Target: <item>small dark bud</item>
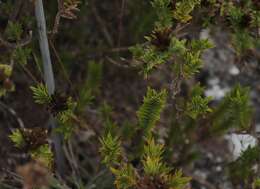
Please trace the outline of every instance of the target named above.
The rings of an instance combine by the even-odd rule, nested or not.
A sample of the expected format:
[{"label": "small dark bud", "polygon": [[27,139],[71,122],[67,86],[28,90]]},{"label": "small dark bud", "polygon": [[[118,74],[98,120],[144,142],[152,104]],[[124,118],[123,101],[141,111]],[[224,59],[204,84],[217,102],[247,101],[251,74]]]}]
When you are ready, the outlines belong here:
[{"label": "small dark bud", "polygon": [[13,87],[13,82],[8,78],[6,78],[3,83],[3,87],[7,90],[11,90]]},{"label": "small dark bud", "polygon": [[241,20],[240,25],[242,28],[246,28],[250,26],[251,20],[251,19],[250,15],[244,15]]},{"label": "small dark bud", "polygon": [[171,10],[175,10],[176,8],[176,0],[171,0],[170,5],[169,3],[169,7]]},{"label": "small dark bud", "polygon": [[155,46],[159,51],[162,51],[167,50],[168,46],[169,47],[171,39],[171,32],[172,32],[171,28],[165,28],[161,30],[157,30],[153,31],[152,35],[151,36],[152,40],[151,38],[151,44]]},{"label": "small dark bud", "polygon": [[63,95],[60,93],[55,92],[52,96],[52,98],[51,102],[48,106],[47,108],[50,112],[51,113],[55,116],[60,112],[65,111],[68,109],[67,100],[69,99],[64,95]]},{"label": "small dark bud", "polygon": [[25,150],[34,150],[43,145],[48,143],[47,138],[48,140],[49,131],[47,129],[39,127],[34,127],[36,128],[25,128],[21,129],[22,134],[25,141]]}]

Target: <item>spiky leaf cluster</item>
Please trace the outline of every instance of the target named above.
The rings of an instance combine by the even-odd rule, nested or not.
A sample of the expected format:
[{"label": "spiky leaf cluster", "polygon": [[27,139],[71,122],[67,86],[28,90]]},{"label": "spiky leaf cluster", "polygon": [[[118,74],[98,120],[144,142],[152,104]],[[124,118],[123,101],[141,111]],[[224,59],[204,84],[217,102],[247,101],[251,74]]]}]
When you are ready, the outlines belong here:
[{"label": "spiky leaf cluster", "polygon": [[9,40],[18,41],[21,39],[22,34],[23,30],[22,29],[22,25],[20,23],[16,22],[8,22],[7,28],[6,29],[6,33],[5,33],[7,37]]},{"label": "spiky leaf cluster", "polygon": [[7,94],[7,92],[11,92],[15,90],[15,86],[12,80],[11,81],[11,76],[13,71],[13,67],[9,65],[5,64],[0,64],[0,97],[1,97]]},{"label": "spiky leaf cluster", "polygon": [[196,86],[195,86],[193,90],[191,95],[191,99],[187,104],[187,113],[191,118],[195,119],[200,115],[204,115],[209,112],[212,112],[212,109],[208,107],[209,102],[213,99],[210,97],[203,97],[203,88],[202,88],[198,85]]},{"label": "spiky leaf cluster", "polygon": [[190,14],[194,10],[195,6],[196,6],[200,4],[200,0],[178,0],[175,6],[176,7],[173,13],[174,18],[180,22],[185,23],[189,21],[192,17]]},{"label": "spiky leaf cluster", "polygon": [[156,145],[154,139],[151,138],[147,140],[147,145],[144,146],[144,150],[143,165],[144,171],[146,175],[153,176],[155,177],[158,176],[162,177],[164,175],[168,175],[166,174],[170,171],[169,169],[165,164],[162,159],[163,149],[163,145],[157,144]]},{"label": "spiky leaf cluster", "polygon": [[220,105],[219,106],[215,111],[215,115],[213,121],[213,126],[212,128],[213,132],[223,132],[229,129],[230,128],[235,128],[239,130],[244,130],[249,128],[250,126],[252,114],[252,108],[249,102],[250,98],[249,93],[249,88],[245,87],[241,87],[240,85],[236,85],[224,98]]},{"label": "spiky leaf cluster", "polygon": [[127,164],[123,164],[120,168],[116,169],[116,168],[111,167],[111,171],[115,176],[116,177],[115,181],[115,185],[117,189],[129,189],[134,187],[137,183],[137,179],[135,169],[131,166],[133,165]]},{"label": "spiky leaf cluster", "polygon": [[74,115],[74,111],[77,105],[77,103],[73,101],[71,97],[68,97],[66,101],[66,106],[68,107],[64,110],[60,111],[58,111],[57,116],[58,120],[63,123],[65,123],[70,120],[73,115]]},{"label": "spiky leaf cluster", "polygon": [[174,174],[170,174],[167,176],[165,178],[167,182],[170,189],[181,189],[185,188],[190,181],[191,179],[192,178],[183,176],[183,174],[181,170],[177,170]]},{"label": "spiky leaf cluster", "polygon": [[[159,119],[161,111],[165,104],[166,98],[166,92],[163,90],[158,92],[150,88],[148,88],[144,101],[137,114],[141,128],[146,131],[145,142],[141,144],[143,149],[141,153],[133,157],[140,159],[140,166],[134,167],[127,158],[131,159],[131,155],[127,156],[123,151],[121,146],[121,142],[118,137],[113,135],[107,131],[100,141],[101,145],[100,151],[103,158],[102,162],[107,165],[115,176],[115,184],[117,189],[127,189],[134,188],[138,189],[147,188],[153,188],[162,187],[183,189],[184,187],[190,180],[184,177],[178,171],[175,175],[171,173],[171,168],[167,166],[163,159],[164,145],[156,143],[154,138],[152,136],[151,130]],[[116,135],[115,130],[114,133]]]},{"label": "spiky leaf cluster", "polygon": [[[27,149],[32,158],[43,163],[45,166],[51,169],[53,164],[53,154],[51,150],[51,148],[49,144],[44,144],[34,149]],[[25,137],[21,131],[20,129],[16,129],[8,136],[15,145],[17,147],[21,149],[25,146],[27,142],[29,142],[30,143],[34,141],[25,141],[27,140],[23,137]]]},{"label": "spiky leaf cluster", "polygon": [[31,49],[29,48],[24,47],[20,47],[18,46],[13,52],[12,56],[15,61],[23,66],[25,66],[27,63],[27,59],[28,61],[29,56],[31,53]]},{"label": "spiky leaf cluster", "polygon": [[237,160],[233,162],[229,165],[229,169],[231,178],[235,180],[234,182],[238,181],[238,180],[243,182],[249,184],[248,181],[255,176],[256,172],[252,171],[254,170],[253,167],[258,164],[259,164],[260,158],[260,150],[258,146],[252,147],[249,146],[249,148],[245,150],[242,154]]},{"label": "spiky leaf cluster", "polygon": [[53,154],[51,150],[51,146],[48,144],[46,144],[41,146],[35,150],[31,151],[30,153],[33,159],[37,160],[41,162],[47,167],[50,169],[53,167]]},{"label": "spiky leaf cluster", "polygon": [[149,42],[148,45],[139,45],[131,49],[135,58],[143,62],[143,72],[146,77],[156,68],[160,65],[168,63],[173,63],[173,70],[177,75],[181,75],[185,78],[189,78],[195,74],[198,73],[203,64],[201,57],[202,53],[207,49],[214,47],[208,40],[192,40],[191,42],[187,42],[187,40],[180,40],[170,35],[166,38],[161,37],[154,43],[155,38],[152,33],[152,37],[146,37]]},{"label": "spiky leaf cluster", "polygon": [[101,155],[103,159],[102,162],[108,165],[111,165],[118,162],[120,160],[121,152],[121,144],[118,137],[112,136],[112,134],[111,133],[107,133],[105,136],[100,139],[101,144],[101,148],[100,149]]},{"label": "spiky leaf cluster", "polygon": [[253,1],[246,1],[242,3],[230,2],[223,2],[222,5],[222,16],[226,18],[231,26],[230,26],[232,30],[232,44],[236,51],[239,56],[243,56],[248,50],[255,48],[257,40],[257,33],[255,36],[254,32],[255,28],[259,28],[259,14],[259,7],[255,6]]},{"label": "spiky leaf cluster", "polygon": [[31,89],[33,93],[33,97],[36,103],[39,104],[47,104],[51,102],[51,97],[48,93],[47,87],[45,85],[41,84],[40,84],[36,86],[34,86],[36,87],[32,86],[29,88]]},{"label": "spiky leaf cluster", "polygon": [[9,137],[11,140],[15,145],[15,146],[19,148],[23,146],[25,142],[22,134],[20,130],[19,129],[15,129],[11,134],[10,136],[9,134]]},{"label": "spiky leaf cluster", "polygon": [[157,121],[159,120],[160,116],[161,113],[165,105],[166,101],[166,90],[163,90],[159,92],[155,91],[154,89],[148,88],[146,96],[144,98],[142,106],[139,109],[137,113],[138,118],[140,127],[145,130],[145,134],[148,134],[154,127]]},{"label": "spiky leaf cluster", "polygon": [[152,3],[152,5],[157,14],[158,20],[155,24],[156,27],[159,28],[166,28],[171,26],[172,24],[173,15],[172,17],[172,11],[170,7],[171,0],[153,0]]},{"label": "spiky leaf cluster", "polygon": [[204,39],[198,40],[193,40],[189,43],[185,40],[178,40],[177,38],[173,38],[171,44],[171,52],[174,53],[174,63],[173,68],[176,75],[180,75],[185,78],[189,78],[195,74],[199,72],[203,64],[201,57],[202,54],[204,50],[208,49],[213,47],[213,46],[209,41]]},{"label": "spiky leaf cluster", "polygon": [[38,84],[36,87],[32,86],[30,87],[33,93],[33,97],[36,103],[44,105],[46,105],[48,110],[62,123],[64,123],[71,119],[71,118],[73,115],[74,110],[76,107],[76,102],[73,101],[71,97],[65,97],[58,93],[54,93],[53,95],[49,95],[47,88],[47,87],[42,84]]},{"label": "spiky leaf cluster", "polygon": [[156,23],[155,28],[151,35],[146,37],[147,42],[141,45],[138,45],[130,49],[132,52],[135,59],[140,60],[143,64],[143,73],[146,78],[150,72],[161,65],[167,63],[174,63],[174,72],[178,75],[188,78],[194,74],[198,72],[202,65],[201,55],[203,51],[207,49],[212,47],[208,40],[195,40],[189,43],[185,40],[181,40],[174,36],[174,27],[176,27],[173,21],[174,17],[178,22],[188,22],[191,18],[190,13],[192,12],[196,5],[200,4],[200,0],[182,0],[175,2],[168,0],[153,0],[152,4],[154,8],[157,13],[158,20]]}]

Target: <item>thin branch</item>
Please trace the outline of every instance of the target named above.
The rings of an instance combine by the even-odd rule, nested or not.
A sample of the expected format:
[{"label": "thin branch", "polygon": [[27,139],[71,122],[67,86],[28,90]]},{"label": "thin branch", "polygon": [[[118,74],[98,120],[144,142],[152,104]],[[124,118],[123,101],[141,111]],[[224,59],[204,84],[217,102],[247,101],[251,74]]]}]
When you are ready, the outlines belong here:
[{"label": "thin branch", "polygon": [[91,7],[92,9],[92,11],[97,21],[100,26],[104,36],[110,46],[113,47],[114,43],[113,39],[110,34],[103,20],[100,16],[98,12],[96,6],[95,8],[94,2]]},{"label": "thin branch", "polygon": [[73,86],[73,85],[65,68],[62,62],[61,58],[58,53],[52,41],[50,39],[50,45],[54,53],[54,55],[55,55],[58,62],[62,70],[62,72],[64,76],[64,77],[68,82],[71,87]]},{"label": "thin branch", "polygon": [[22,64],[19,64],[25,72],[35,83],[39,83],[35,76],[33,75],[29,69]]},{"label": "thin branch", "polygon": [[60,22],[62,13],[64,10],[64,0],[57,0],[58,4],[58,11],[55,17],[53,28],[51,32],[52,37],[53,39],[54,35],[58,33]]},{"label": "thin branch", "polygon": [[[2,107],[4,109],[15,118],[17,123],[18,123],[19,127],[20,128],[24,128],[24,124],[21,118],[19,117],[14,109],[8,106],[4,103],[0,101],[0,107]],[[11,129],[12,131],[12,128]]]},{"label": "thin branch", "polygon": [[125,0],[122,0],[121,7],[121,9],[119,17],[119,26],[118,31],[119,29],[118,33],[119,32],[118,38],[118,42],[117,46],[120,47],[121,45],[121,41],[123,26],[123,19],[125,7]]},{"label": "thin branch", "polygon": [[126,68],[137,68],[141,66],[142,64],[142,62],[140,62],[133,60],[127,60],[122,58],[120,62],[119,62],[115,60],[110,57],[106,56],[105,59],[106,57],[107,61],[119,67]]}]

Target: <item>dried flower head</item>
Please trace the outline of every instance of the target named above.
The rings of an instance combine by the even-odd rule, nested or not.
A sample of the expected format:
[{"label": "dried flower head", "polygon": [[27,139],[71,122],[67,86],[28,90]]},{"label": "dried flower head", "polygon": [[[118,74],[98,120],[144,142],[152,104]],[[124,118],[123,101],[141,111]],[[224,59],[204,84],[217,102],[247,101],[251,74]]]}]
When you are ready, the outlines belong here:
[{"label": "dried flower head", "polygon": [[31,129],[25,128],[21,129],[21,131],[25,144],[24,148],[27,150],[34,150],[43,145],[48,143],[48,135],[49,133],[47,129],[46,128],[36,127],[34,128],[29,128]]},{"label": "dried flower head", "polygon": [[80,11],[79,10],[78,5],[79,7],[80,1],[76,0],[65,0],[63,7],[63,11],[61,13],[61,17],[69,19],[76,19],[77,17],[75,13],[76,12]]},{"label": "dried flower head", "polygon": [[171,39],[171,32],[172,32],[171,28],[162,28],[164,29],[160,29],[153,31],[153,32],[151,36],[151,44],[155,46],[159,51],[162,51],[167,50],[168,46],[169,47]]},{"label": "dried flower head", "polygon": [[51,113],[55,116],[59,113],[65,111],[69,108],[68,105],[68,98],[64,95],[60,93],[56,92],[52,95],[51,94],[51,99],[50,103],[49,103],[47,108],[50,112]]},{"label": "dried flower head", "polygon": [[47,168],[40,162],[36,161],[32,161],[22,166],[17,167],[17,172],[23,179],[23,189],[28,189],[39,188],[43,187],[48,186],[49,178],[48,179],[49,172]]},{"label": "dried flower head", "polygon": [[152,178],[153,177],[144,176],[146,177],[141,178],[138,183],[137,186],[138,189],[168,189],[168,186],[167,185],[162,178],[158,177]]}]

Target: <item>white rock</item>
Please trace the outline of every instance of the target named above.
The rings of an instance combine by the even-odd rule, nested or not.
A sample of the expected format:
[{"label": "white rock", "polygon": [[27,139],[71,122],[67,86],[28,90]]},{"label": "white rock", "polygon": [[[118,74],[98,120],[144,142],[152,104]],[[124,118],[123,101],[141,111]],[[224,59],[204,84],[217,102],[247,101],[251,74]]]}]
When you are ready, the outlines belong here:
[{"label": "white rock", "polygon": [[205,94],[206,96],[210,96],[214,98],[215,100],[219,100],[223,98],[225,95],[230,89],[228,88],[220,88],[220,86],[218,85],[214,85],[213,87],[205,90]]},{"label": "white rock", "polygon": [[229,144],[230,151],[232,152],[233,156],[233,160],[235,160],[240,157],[241,153],[246,150],[249,146],[253,147],[257,145],[257,139],[251,135],[247,134],[229,134],[224,137],[228,140]]},{"label": "white rock", "polygon": [[232,75],[238,75],[240,72],[240,70],[238,69],[239,68],[234,65],[232,65],[229,70],[229,73]]}]

